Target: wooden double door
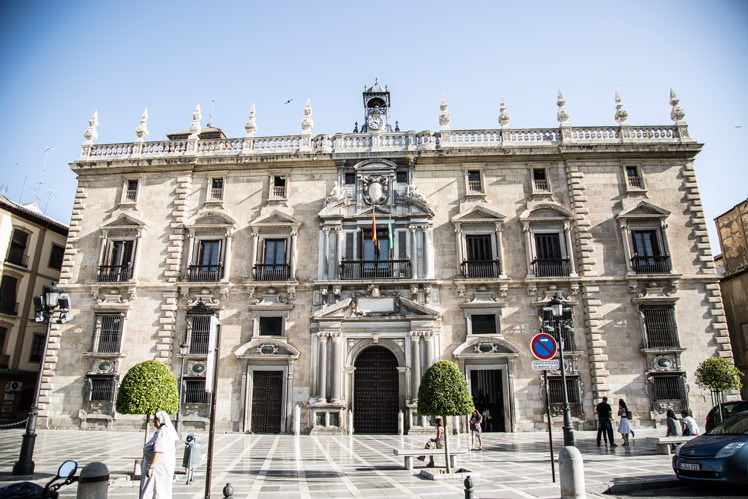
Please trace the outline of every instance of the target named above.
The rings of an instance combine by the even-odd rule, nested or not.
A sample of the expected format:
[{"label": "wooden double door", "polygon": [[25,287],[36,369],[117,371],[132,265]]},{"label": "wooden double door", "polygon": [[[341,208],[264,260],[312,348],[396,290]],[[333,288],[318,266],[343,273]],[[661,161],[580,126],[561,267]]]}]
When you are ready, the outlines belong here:
[{"label": "wooden double door", "polygon": [[372,346],[363,351],[358,357],[355,363],[354,384],[354,432],[359,433],[386,433],[393,434],[397,433],[397,417],[399,406],[398,398],[399,394],[398,363],[396,357],[389,349],[379,346]]},{"label": "wooden double door", "polygon": [[254,371],[253,375],[251,425],[251,431],[254,433],[280,433],[282,429],[283,380],[283,371]]}]

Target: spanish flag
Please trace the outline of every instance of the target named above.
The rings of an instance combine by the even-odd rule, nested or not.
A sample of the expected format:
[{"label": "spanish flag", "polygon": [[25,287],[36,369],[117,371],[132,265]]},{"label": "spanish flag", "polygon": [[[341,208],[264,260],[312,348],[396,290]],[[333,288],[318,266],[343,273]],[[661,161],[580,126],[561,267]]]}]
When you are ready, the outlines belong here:
[{"label": "spanish flag", "polygon": [[376,261],[379,259],[379,250],[377,238],[376,222],[375,215],[375,210],[373,207],[372,212],[372,242],[374,246],[374,252]]}]

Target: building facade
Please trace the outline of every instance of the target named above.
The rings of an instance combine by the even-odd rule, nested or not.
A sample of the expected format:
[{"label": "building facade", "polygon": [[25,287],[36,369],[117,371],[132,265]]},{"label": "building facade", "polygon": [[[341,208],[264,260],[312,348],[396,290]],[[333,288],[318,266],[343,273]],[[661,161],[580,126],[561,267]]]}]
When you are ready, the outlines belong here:
[{"label": "building facade", "polygon": [[735,364],[743,373],[743,386],[741,393],[744,400],[748,397],[748,220],[748,198],[715,219],[720,243],[722,250],[721,260],[724,271],[720,282]]},{"label": "building facade", "polygon": [[62,265],[68,227],[44,215],[35,203],[23,204],[15,203],[0,194],[0,252],[4,257],[0,264],[0,384],[3,399],[0,408],[0,421],[7,423],[25,418],[32,403],[40,366],[46,332],[46,324],[33,322],[35,311],[32,297],[42,293],[43,287],[58,279]]},{"label": "building facade", "polygon": [[563,336],[574,424],[582,429],[594,425],[594,406],[602,395],[626,399],[641,424],[656,424],[670,407],[707,412],[707,398],[690,380],[698,361],[710,356],[732,356],[693,165],[702,145],[690,139],[676,95],[671,93],[673,126],[632,126],[618,98],[615,126],[575,127],[559,92],[556,129],[513,129],[502,99],[498,130],[451,130],[447,99],[441,99],[438,131],[402,131],[390,122],[390,91],[376,84],[363,93],[363,125],[352,133],[313,135],[312,104],[306,103],[299,136],[258,137],[253,105],[243,138],[227,139],[220,129],[201,127],[199,106],[187,131],[169,134],[169,140],[149,143],[145,112],[133,143],[95,145],[97,116],[92,116],[80,157],[70,165],[79,180],[61,281],[74,306],[72,323],[54,327],[48,358],[50,375],[42,395],[42,415],[52,427],[116,427],[141,424],[142,419],[115,414],[114,399],[118,383],[133,364],[149,359],[163,360],[178,377],[184,359],[182,418],[186,426],[205,427],[208,416],[205,376],[210,325],[220,323],[217,424],[223,431],[289,432],[298,405],[303,432],[359,432],[397,432],[401,412],[405,431],[427,431],[431,422],[416,413],[420,376],[437,359],[454,360],[465,375],[478,409],[490,412],[494,432],[543,429],[545,417],[544,391],[549,390],[553,418],[560,421],[561,371],[550,371],[547,387],[532,366],[531,339],[541,330],[541,311],[556,293],[572,308],[572,317],[555,336]]}]

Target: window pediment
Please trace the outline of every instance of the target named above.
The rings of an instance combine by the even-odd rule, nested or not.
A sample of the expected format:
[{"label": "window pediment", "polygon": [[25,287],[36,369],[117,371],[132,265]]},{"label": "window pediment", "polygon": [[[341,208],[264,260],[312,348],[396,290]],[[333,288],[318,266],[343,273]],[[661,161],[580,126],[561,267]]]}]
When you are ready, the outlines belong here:
[{"label": "window pediment", "polygon": [[566,208],[556,203],[545,202],[537,204],[523,212],[519,218],[520,222],[546,222],[564,220],[568,220],[573,218],[573,213]]},{"label": "window pediment", "polygon": [[451,218],[451,222],[456,225],[465,224],[490,224],[503,223],[506,217],[499,213],[482,206],[476,206],[468,210],[466,210]]},{"label": "window pediment", "polygon": [[290,360],[294,360],[298,358],[300,353],[296,348],[284,341],[279,339],[267,337],[261,337],[252,340],[238,347],[235,352],[236,357],[244,359],[269,360],[281,358]]},{"label": "window pediment", "polygon": [[132,216],[125,213],[120,213],[115,219],[100,226],[101,230],[109,232],[140,232],[147,227],[145,223]]},{"label": "window pediment", "polygon": [[272,229],[285,228],[289,229],[294,228],[298,229],[301,225],[301,221],[287,214],[276,210],[274,210],[266,214],[260,216],[249,222],[249,226],[255,229]]},{"label": "window pediment", "polygon": [[235,220],[226,214],[221,212],[209,210],[199,212],[194,218],[193,221],[189,226],[194,230],[204,230],[222,228],[235,228],[236,224]]},{"label": "window pediment", "polygon": [[453,356],[459,359],[487,357],[517,357],[520,351],[515,345],[503,339],[494,337],[484,337],[477,336],[470,337],[453,351]]},{"label": "window pediment", "polygon": [[645,201],[641,201],[636,205],[617,214],[616,218],[620,220],[645,219],[666,219],[670,214],[670,212],[664,209]]}]

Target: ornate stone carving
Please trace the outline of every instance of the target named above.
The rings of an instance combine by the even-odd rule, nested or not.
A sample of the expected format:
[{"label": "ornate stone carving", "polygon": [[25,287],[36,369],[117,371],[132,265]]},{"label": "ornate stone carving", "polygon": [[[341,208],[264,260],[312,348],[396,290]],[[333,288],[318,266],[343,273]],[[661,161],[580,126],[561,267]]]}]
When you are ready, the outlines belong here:
[{"label": "ornate stone carving", "polygon": [[439,119],[441,130],[450,130],[450,116],[448,112],[448,104],[443,93],[440,105],[441,115],[440,113]]},{"label": "ornate stone carving", "polygon": [[201,132],[201,128],[200,121],[202,117],[201,112],[200,105],[198,104],[193,112],[192,116],[192,120],[189,127],[189,131],[191,132],[190,138],[197,138],[200,132]]},{"label": "ornate stone carving", "polygon": [[89,120],[89,126],[84,133],[84,137],[86,140],[82,145],[92,145],[98,137],[98,133],[96,128],[99,124],[97,116],[97,109]]},{"label": "ornate stone carving", "polygon": [[510,117],[507,110],[503,96],[502,95],[500,102],[500,112],[498,120],[500,125],[507,128],[510,121]]},{"label": "ornate stone carving", "polygon": [[565,106],[566,101],[559,89],[558,96],[557,105],[559,108],[557,115],[557,121],[563,125],[567,123],[570,117],[569,113]]},{"label": "ornate stone carving", "polygon": [[302,128],[302,135],[311,136],[313,128],[312,111],[311,102],[309,98],[304,109],[304,117],[301,124]]},{"label": "ornate stone carving", "polygon": [[255,105],[253,102],[250,112],[248,120],[245,126],[246,133],[245,137],[248,138],[254,137],[257,131],[257,128],[255,118]]},{"label": "ornate stone carving", "polygon": [[415,184],[412,178],[406,188],[405,198],[414,199],[421,202],[426,203],[426,199],[418,192],[418,188]]},{"label": "ornate stone carving", "polygon": [[148,137],[149,133],[147,126],[148,111],[146,107],[141,118],[140,124],[135,130],[137,138],[135,142],[142,142]]},{"label": "ornate stone carving", "polygon": [[616,107],[616,111],[614,117],[615,121],[616,121],[622,125],[626,125],[626,122],[628,115],[627,111],[624,110],[622,105],[620,95],[616,91],[615,97]]},{"label": "ornate stone carving", "polygon": [[389,179],[385,176],[367,176],[363,178],[363,186],[364,200],[367,204],[374,205],[379,205],[384,203],[388,199],[389,189]]},{"label": "ornate stone carving", "polygon": [[669,102],[672,107],[671,113],[670,114],[671,120],[678,124],[682,124],[685,114],[684,110],[679,106],[679,99],[675,93],[671,88],[670,91],[670,98]]},{"label": "ornate stone carving", "polygon": [[335,181],[334,185],[329,196],[325,200],[324,205],[326,206],[329,204],[336,202],[342,201],[346,198],[346,193],[344,189],[340,185],[338,181]]}]

